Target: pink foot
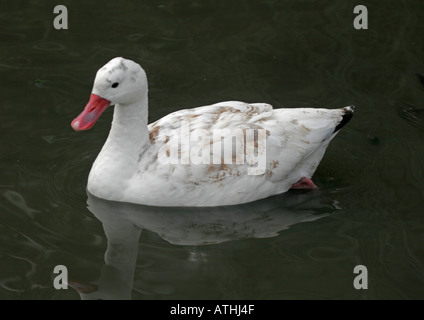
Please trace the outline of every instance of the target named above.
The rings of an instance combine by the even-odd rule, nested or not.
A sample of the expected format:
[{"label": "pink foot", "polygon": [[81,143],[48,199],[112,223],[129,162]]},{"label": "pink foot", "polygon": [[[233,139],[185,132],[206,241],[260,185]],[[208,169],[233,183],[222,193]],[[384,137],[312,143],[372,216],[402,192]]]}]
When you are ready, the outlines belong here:
[{"label": "pink foot", "polygon": [[294,183],[291,187],[291,189],[308,189],[306,190],[314,189],[318,188],[312,180],[308,178],[304,177],[302,177],[298,182]]}]

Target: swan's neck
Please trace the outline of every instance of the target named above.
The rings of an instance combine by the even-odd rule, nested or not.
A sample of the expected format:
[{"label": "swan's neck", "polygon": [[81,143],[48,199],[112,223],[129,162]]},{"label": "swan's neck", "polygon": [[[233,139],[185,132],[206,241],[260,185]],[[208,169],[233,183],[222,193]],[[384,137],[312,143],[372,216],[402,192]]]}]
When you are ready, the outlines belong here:
[{"label": "swan's neck", "polygon": [[147,94],[137,102],[132,104],[117,104],[115,107],[112,125],[109,135],[90,172],[88,184],[88,190],[95,195],[101,197],[105,197],[109,199],[116,193],[116,189],[123,191],[127,186],[126,184],[137,171],[138,162],[144,152],[150,143],[147,124],[148,120]]},{"label": "swan's neck", "polygon": [[112,125],[105,147],[113,149],[116,152],[123,152],[126,156],[137,154],[137,159],[140,152],[149,140],[147,124],[148,120],[148,107],[147,96],[144,96],[141,101],[131,104],[117,104],[115,107]]}]

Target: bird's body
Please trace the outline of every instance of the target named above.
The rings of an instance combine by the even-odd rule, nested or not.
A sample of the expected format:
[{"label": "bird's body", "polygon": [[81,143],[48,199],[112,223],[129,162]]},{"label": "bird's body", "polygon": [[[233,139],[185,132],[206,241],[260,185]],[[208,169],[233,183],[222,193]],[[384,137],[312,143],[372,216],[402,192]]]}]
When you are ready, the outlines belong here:
[{"label": "bird's body", "polygon": [[293,108],[273,109],[271,105],[263,103],[247,103],[235,101],[223,102],[206,106],[176,111],[148,125],[147,79],[142,68],[132,61],[116,57],[98,71],[90,101],[81,115],[74,120],[72,125],[75,130],[89,129],[108,105],[116,104],[110,135],[93,165],[88,180],[88,191],[94,195],[104,199],[159,206],[213,206],[245,203],[285,192],[293,187],[314,187],[311,178],[323,156],[330,141],[353,114],[353,106],[337,109],[307,108]]}]

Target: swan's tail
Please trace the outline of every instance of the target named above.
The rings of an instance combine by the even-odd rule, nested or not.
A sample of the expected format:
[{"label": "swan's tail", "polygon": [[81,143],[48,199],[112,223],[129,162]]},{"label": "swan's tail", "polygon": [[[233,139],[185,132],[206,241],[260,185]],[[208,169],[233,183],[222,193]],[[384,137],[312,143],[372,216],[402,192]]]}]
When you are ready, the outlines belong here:
[{"label": "swan's tail", "polygon": [[353,116],[355,106],[351,105],[344,108],[344,114],[341,121],[335,128],[333,133],[337,132],[339,130],[345,126],[350,120]]}]

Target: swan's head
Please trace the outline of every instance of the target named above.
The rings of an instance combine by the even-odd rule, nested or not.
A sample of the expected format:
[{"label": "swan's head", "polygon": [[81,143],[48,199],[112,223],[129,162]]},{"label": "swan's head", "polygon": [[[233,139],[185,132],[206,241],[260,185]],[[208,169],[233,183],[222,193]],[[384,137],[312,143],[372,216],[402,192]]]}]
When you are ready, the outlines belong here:
[{"label": "swan's head", "polygon": [[133,61],[121,57],[117,57],[108,62],[108,63],[98,70],[95,79],[92,92],[90,99],[82,113],[72,121],[72,126],[74,130],[78,131],[90,129],[95,123],[108,106],[116,104],[125,105],[134,103],[141,99],[144,95],[147,95],[147,78],[145,73],[141,66]]}]

